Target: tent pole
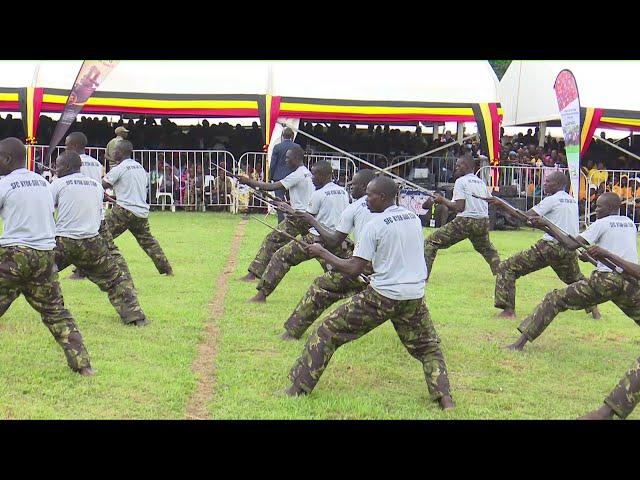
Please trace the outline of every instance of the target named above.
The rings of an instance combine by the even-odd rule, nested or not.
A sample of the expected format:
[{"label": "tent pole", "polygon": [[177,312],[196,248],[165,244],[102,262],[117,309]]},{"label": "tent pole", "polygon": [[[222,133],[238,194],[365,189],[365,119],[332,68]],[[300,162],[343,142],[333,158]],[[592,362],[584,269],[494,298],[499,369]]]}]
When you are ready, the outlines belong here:
[{"label": "tent pole", "polygon": [[459,143],[462,139],[464,134],[464,123],[460,122],[457,122],[457,140]]},{"label": "tent pole", "polygon": [[640,156],[637,155],[631,152],[626,150],[623,148],[605,139],[599,137],[595,135],[592,135],[594,139],[605,143],[613,147],[618,150],[623,152],[628,155],[638,160],[640,160]]},{"label": "tent pole", "polygon": [[544,145],[545,138],[546,136],[547,122],[541,122],[539,123],[538,142],[538,146],[543,147]]}]

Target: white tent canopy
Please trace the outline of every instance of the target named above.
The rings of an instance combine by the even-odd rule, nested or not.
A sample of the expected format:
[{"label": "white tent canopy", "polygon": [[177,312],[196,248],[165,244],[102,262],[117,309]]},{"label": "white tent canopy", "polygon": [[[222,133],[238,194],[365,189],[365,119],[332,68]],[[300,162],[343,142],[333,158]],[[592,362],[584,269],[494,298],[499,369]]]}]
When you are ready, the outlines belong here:
[{"label": "white tent canopy", "polygon": [[587,107],[620,110],[640,111],[640,90],[637,85],[640,74],[640,61],[513,61],[499,84],[499,98],[504,111],[503,126],[523,125],[560,119],[553,85],[559,72],[564,69],[570,69],[575,76],[580,96],[581,107]]},{"label": "white tent canopy", "polygon": [[[122,60],[99,87],[97,91],[172,94],[270,94],[279,96],[355,100],[461,103],[483,103],[498,102],[498,80],[487,61],[145,61]],[[0,66],[0,87],[31,87],[38,67],[36,87],[70,89],[83,61],[1,61]]]},{"label": "white tent canopy", "polygon": [[280,61],[273,63],[273,95],[293,97],[303,97],[325,99],[336,99],[388,101],[440,102],[445,103],[497,103],[498,81],[488,61]]}]

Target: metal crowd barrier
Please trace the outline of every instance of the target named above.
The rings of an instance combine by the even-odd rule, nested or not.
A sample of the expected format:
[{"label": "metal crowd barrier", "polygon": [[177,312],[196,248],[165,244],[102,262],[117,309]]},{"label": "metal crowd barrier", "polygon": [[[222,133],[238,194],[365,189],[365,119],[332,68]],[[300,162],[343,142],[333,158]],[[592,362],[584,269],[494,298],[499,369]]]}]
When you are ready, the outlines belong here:
[{"label": "metal crowd barrier", "polygon": [[591,171],[587,177],[583,174],[588,191],[586,195],[585,214],[590,222],[595,221],[595,203],[600,194],[606,192],[614,192],[620,197],[623,203],[620,211],[620,215],[624,215],[633,220],[637,227],[640,225],[640,170],[606,170],[601,172],[595,171]]},{"label": "metal crowd barrier", "polygon": [[[49,159],[45,158],[49,147],[45,145],[27,145],[27,148],[33,151],[35,162],[35,171],[42,175],[50,181],[52,181],[53,171],[55,168],[55,162],[60,153],[66,150],[64,146],[55,146]],[[95,158],[104,165],[106,148],[102,147],[86,147],[85,153]]]},{"label": "metal crowd barrier", "polygon": [[[392,170],[392,172],[402,177],[412,181],[416,179],[414,169],[429,169],[429,175],[433,177],[433,181],[436,186],[442,183],[452,183],[456,160],[457,159],[453,157],[429,156],[420,158],[413,162],[406,163]],[[401,155],[392,158],[388,165],[393,165],[416,156],[414,155]]]},{"label": "metal crowd barrier", "polygon": [[[491,190],[504,194],[508,197],[523,199],[527,210],[536,205],[546,196],[543,191],[543,187],[545,176],[552,172],[561,171],[567,176],[569,182],[568,168],[550,167],[543,167],[520,165],[500,165],[498,166],[485,166],[479,169],[476,174],[485,181]],[[590,212],[585,188],[586,178],[581,171],[580,180],[580,191],[579,195],[580,223],[588,226],[590,222]]]},{"label": "metal crowd barrier", "polygon": [[134,150],[133,155],[135,160],[139,161],[148,173],[149,177],[148,190],[148,201],[151,206],[160,206],[164,208],[168,204],[174,211],[176,206],[183,207],[187,210],[204,210],[208,207],[227,207],[232,211],[236,210],[237,203],[236,199],[237,195],[235,180],[227,176],[225,170],[231,171],[235,163],[235,159],[231,152],[220,150]]},{"label": "metal crowd barrier", "polygon": [[[334,181],[343,186],[350,181],[357,170],[355,161],[347,157],[325,153],[319,153],[315,154],[305,154],[305,165],[310,169],[318,160],[324,160],[331,163],[334,171]],[[238,160],[236,166],[236,173],[240,173],[262,181],[266,176],[266,160],[267,154],[263,152],[245,152]]]}]

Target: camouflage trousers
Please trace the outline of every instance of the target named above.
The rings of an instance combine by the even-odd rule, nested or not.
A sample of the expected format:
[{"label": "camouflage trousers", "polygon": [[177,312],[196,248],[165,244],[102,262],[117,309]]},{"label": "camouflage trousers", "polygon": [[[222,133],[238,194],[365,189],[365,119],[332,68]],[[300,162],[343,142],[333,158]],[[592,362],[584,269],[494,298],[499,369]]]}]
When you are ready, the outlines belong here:
[{"label": "camouflage trousers", "polygon": [[[107,243],[110,255],[114,260],[118,268],[124,276],[126,280],[132,288],[135,288],[133,282],[127,263],[114,242],[105,220],[103,220],[100,225],[99,231],[99,235],[102,236]],[[74,267],[73,271],[83,278],[87,277],[86,273],[80,267]]]},{"label": "camouflage trousers", "polygon": [[515,310],[516,290],[516,280],[521,277],[544,268],[550,266],[564,283],[569,285],[578,281],[585,279],[579,268],[577,253],[567,249],[558,243],[546,241],[541,239],[529,249],[518,253],[499,264],[496,280],[494,305],[498,308],[511,310]]},{"label": "camouflage trousers", "polygon": [[[257,277],[262,277],[271,259],[276,252],[290,241],[290,238],[277,231],[271,231],[264,239],[256,256],[248,268],[248,271]],[[309,228],[305,222],[295,221],[289,216],[285,216],[285,220],[277,225],[277,229],[290,235],[295,237],[298,235],[304,235],[308,232]]]},{"label": "camouflage trousers", "polygon": [[60,272],[72,264],[81,269],[91,281],[97,285],[102,291],[107,292],[110,301],[122,320],[125,324],[141,320],[145,320],[145,316],[139,304],[136,293],[110,254],[107,241],[101,235],[85,239],[75,239],[63,237],[56,237],[55,261]]},{"label": "camouflage trousers", "polygon": [[[270,295],[277,287],[292,266],[296,266],[303,262],[315,258],[310,256],[302,245],[294,241],[290,241],[277,250],[269,262],[256,288],[266,296]],[[344,241],[341,245],[326,248],[335,255],[342,258],[348,258],[353,251],[353,244],[349,241]],[[308,232],[301,240],[309,245],[316,242],[322,243],[320,235],[319,237]],[[317,259],[325,271],[328,269],[326,263],[322,259]]]},{"label": "camouflage trousers", "polygon": [[13,302],[22,293],[30,306],[40,313],[42,321],[46,325],[56,341],[63,349],[69,366],[72,370],[77,371],[85,367],[90,367],[90,360],[81,335],[72,316],[65,306],[56,271],[53,251],[42,251],[20,246],[0,247],[0,317],[4,314]]},{"label": "camouflage trousers", "polygon": [[428,390],[433,401],[449,394],[450,389],[444,357],[439,346],[440,341],[432,322],[424,298],[404,301],[396,301],[382,296],[369,286],[366,290],[354,296],[328,316],[308,339],[303,352],[290,371],[289,377],[295,386],[308,393],[313,390],[337,348],[361,337],[386,321],[391,320],[400,339],[410,354],[422,363]]},{"label": "camouflage trousers", "polygon": [[[290,317],[284,325],[285,330],[293,337],[300,338],[304,333],[322,314],[329,306],[342,299],[347,298],[361,292],[367,288],[367,283],[357,278],[352,277],[335,270],[331,270],[316,278],[296,307]],[[364,273],[369,276],[373,272],[370,262]]]},{"label": "camouflage trousers", "polygon": [[640,356],[628,370],[618,384],[610,394],[604,401],[606,404],[612,408],[616,415],[623,419],[629,415],[640,401]]},{"label": "camouflage trousers", "polygon": [[478,219],[465,217],[456,217],[456,218],[437,230],[425,240],[424,251],[429,276],[431,275],[432,267],[436,256],[439,249],[445,249],[450,247],[467,238],[470,240],[475,250],[481,254],[489,265],[493,274],[497,274],[497,269],[500,262],[499,254],[491,242],[489,236],[489,218]]},{"label": "camouflage trousers", "polygon": [[533,313],[523,320],[518,329],[523,334],[531,341],[536,340],[559,313],[570,309],[575,310],[585,309],[611,300],[628,316],[640,326],[640,290],[636,284],[629,281],[617,273],[594,271],[590,277],[576,282],[561,290],[556,289],[546,295],[543,300],[536,308]]},{"label": "camouflage trousers", "polygon": [[[150,232],[148,218],[144,218],[138,217],[131,212],[116,204],[107,215],[105,221],[113,240],[127,230],[130,231],[146,254],[151,258],[159,273],[166,273],[171,271],[171,266],[160,245]],[[112,254],[117,259],[117,254],[112,250]],[[124,260],[118,262],[120,266]]]}]

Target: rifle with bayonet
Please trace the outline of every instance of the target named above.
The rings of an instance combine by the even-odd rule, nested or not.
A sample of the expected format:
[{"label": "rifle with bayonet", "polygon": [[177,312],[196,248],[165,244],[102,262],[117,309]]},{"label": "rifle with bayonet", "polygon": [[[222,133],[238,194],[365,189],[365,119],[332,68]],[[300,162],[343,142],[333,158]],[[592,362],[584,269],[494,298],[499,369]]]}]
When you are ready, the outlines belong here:
[{"label": "rifle with bayonet", "polygon": [[[566,232],[552,222],[547,218],[543,216],[537,217],[530,217],[501,198],[492,196],[488,197],[483,197],[472,194],[472,197],[487,201],[495,200],[498,202],[497,206],[502,209],[513,217],[533,227],[541,230],[550,235],[567,248],[571,250],[580,250],[580,256],[583,261],[587,261],[597,267],[598,261],[592,257],[586,252],[589,245],[581,242],[574,236]],[[628,278],[635,278],[625,272],[624,268],[616,264],[608,258],[602,258],[601,263],[612,270],[620,274],[624,274]],[[537,218],[541,221],[536,222]]]},{"label": "rifle with bayonet", "polygon": [[[310,245],[306,242],[295,237],[286,232],[273,227],[267,223],[254,216],[249,217],[253,219],[273,230],[281,234],[300,245],[306,250]],[[369,279],[365,274],[360,274],[358,278],[362,281],[367,284],[369,283]]]}]

